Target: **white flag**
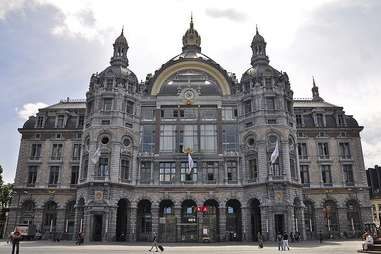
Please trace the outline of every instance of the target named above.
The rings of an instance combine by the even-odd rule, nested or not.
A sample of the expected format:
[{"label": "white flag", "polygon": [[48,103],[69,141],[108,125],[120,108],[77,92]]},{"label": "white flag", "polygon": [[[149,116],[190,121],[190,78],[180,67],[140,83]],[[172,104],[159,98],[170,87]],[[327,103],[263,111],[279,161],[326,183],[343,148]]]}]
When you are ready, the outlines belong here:
[{"label": "white flag", "polygon": [[98,146],[97,150],[96,150],[91,158],[92,163],[95,164],[97,163],[99,158],[101,154],[100,146],[99,148]]},{"label": "white flag", "polygon": [[272,154],[271,155],[271,164],[274,164],[279,156],[279,152],[278,141],[277,142],[275,148]]},{"label": "white flag", "polygon": [[190,174],[193,168],[194,164],[193,160],[189,152],[188,155],[188,167],[187,174]]}]

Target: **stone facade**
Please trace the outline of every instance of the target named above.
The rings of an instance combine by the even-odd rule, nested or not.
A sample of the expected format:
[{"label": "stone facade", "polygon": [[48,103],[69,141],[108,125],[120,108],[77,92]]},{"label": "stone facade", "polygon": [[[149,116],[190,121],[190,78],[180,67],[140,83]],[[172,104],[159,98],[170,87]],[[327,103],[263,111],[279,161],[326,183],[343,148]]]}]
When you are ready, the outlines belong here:
[{"label": "stone facade", "polygon": [[381,218],[381,195],[380,191],[381,183],[381,167],[375,164],[374,168],[369,168],[366,172],[367,177],[367,181],[369,188],[370,198],[372,206],[372,209],[373,221],[378,227],[380,226]]},{"label": "stone facade", "polygon": [[372,221],[359,133],[362,129],[353,117],[345,114],[342,108],[324,101],[320,96],[314,80],[311,99],[294,99],[288,75],[270,66],[264,39],[257,30],[251,45],[252,51],[251,66],[239,81],[212,59],[201,53],[201,39],[192,22],[183,37],[182,53],[171,59],[152,75],[148,74],[145,82],[140,82],[128,67],[127,53],[129,46],[123,33],[116,39],[110,65],[104,71],[92,75],[85,101],[66,100],[40,110],[36,117],[31,117],[19,130],[22,136],[15,182],[15,194],[11,204],[7,230],[11,231],[15,225],[28,224],[40,230],[46,239],[57,234],[66,239],[73,239],[78,232],[85,232],[85,241],[151,241],[153,233],[157,233],[160,241],[255,241],[260,232],[266,239],[273,240],[277,232],[298,232],[303,239],[316,237],[319,231],[336,238],[342,231],[351,234],[361,231],[364,223]]}]

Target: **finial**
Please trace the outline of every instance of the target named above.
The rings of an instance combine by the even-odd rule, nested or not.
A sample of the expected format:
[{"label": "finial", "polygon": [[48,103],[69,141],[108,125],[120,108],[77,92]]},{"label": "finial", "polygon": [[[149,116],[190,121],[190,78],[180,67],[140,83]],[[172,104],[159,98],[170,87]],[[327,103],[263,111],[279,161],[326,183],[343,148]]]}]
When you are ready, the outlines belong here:
[{"label": "finial", "polygon": [[123,35],[124,31],[124,24],[122,27],[121,35]]},{"label": "finial", "polygon": [[190,28],[193,29],[193,14],[191,11],[191,17]]},{"label": "finial", "polygon": [[315,81],[314,76],[312,76],[313,80],[313,87],[316,87],[316,85]]},{"label": "finial", "polygon": [[258,25],[256,23],[256,34],[259,34],[258,29]]}]

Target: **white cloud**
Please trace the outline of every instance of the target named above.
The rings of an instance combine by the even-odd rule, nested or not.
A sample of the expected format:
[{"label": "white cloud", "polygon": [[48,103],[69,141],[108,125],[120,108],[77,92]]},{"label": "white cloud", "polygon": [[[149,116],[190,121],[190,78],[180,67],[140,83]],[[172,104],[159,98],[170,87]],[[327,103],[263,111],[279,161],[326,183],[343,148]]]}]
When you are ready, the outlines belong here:
[{"label": "white cloud", "polygon": [[26,120],[31,116],[36,114],[38,111],[38,109],[43,108],[48,106],[47,104],[40,102],[36,102],[38,103],[30,103],[24,104],[20,110],[16,109],[18,117],[21,119]]}]

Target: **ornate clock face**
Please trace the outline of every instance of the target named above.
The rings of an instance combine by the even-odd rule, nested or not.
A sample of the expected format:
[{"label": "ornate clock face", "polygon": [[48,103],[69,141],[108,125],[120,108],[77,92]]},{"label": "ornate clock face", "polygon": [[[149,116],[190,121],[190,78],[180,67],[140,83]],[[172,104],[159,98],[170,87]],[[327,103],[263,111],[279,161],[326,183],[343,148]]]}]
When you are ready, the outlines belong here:
[{"label": "ornate clock face", "polygon": [[194,98],[194,92],[191,90],[186,90],[184,93],[184,98],[188,100],[190,100]]}]

